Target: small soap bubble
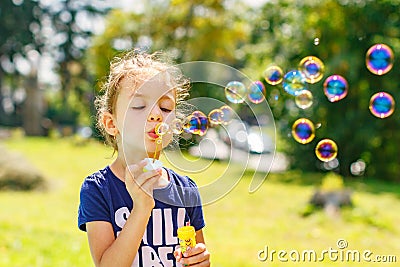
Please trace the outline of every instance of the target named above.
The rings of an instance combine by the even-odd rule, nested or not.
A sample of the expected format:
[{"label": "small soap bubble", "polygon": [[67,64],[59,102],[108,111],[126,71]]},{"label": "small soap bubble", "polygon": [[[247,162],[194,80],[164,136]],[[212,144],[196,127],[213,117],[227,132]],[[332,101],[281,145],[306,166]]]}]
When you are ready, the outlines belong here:
[{"label": "small soap bubble", "polygon": [[260,81],[256,81],[251,83],[248,89],[248,99],[253,103],[257,104],[262,102],[265,98],[265,88],[264,84]]},{"label": "small soap bubble", "polygon": [[296,96],[300,91],[308,89],[307,88],[306,83],[306,79],[303,73],[299,70],[293,70],[288,72],[284,75],[283,82],[283,89],[288,93],[294,96]]},{"label": "small soap bubble", "polygon": [[183,130],[189,133],[195,134],[201,136],[205,135],[208,129],[208,119],[206,115],[200,111],[194,111],[191,115],[190,114],[183,125]]},{"label": "small soap bubble", "polygon": [[220,108],[221,112],[222,110],[223,115],[221,119],[222,119],[221,121],[223,125],[228,125],[232,120],[234,116],[234,112],[232,108],[226,105],[225,105],[221,107]]},{"label": "small soap bubble", "polygon": [[222,118],[224,115],[224,113],[219,109],[213,109],[208,115],[208,119],[210,123],[211,126],[218,125],[222,123]]},{"label": "small soap bubble", "polygon": [[292,135],[294,139],[298,142],[302,144],[306,144],[310,142],[314,139],[315,135],[315,133],[314,124],[309,120],[305,118],[301,118],[297,120],[296,120],[292,126]]},{"label": "small soap bubble", "polygon": [[366,66],[371,73],[378,75],[383,75],[387,73],[392,69],[394,60],[394,54],[391,48],[388,46],[384,44],[376,44],[369,48],[369,49],[366,54]]},{"label": "small soap bubble", "polygon": [[321,80],[324,74],[325,68],[325,67],[322,61],[318,58],[314,56],[307,56],[301,60],[299,64],[299,68],[305,76],[307,82],[311,84],[313,84]]},{"label": "small soap bubble", "polygon": [[320,141],[319,141],[315,149],[315,153],[318,159],[324,162],[327,162],[332,160],[336,158],[338,150],[336,143],[333,140],[329,139],[324,139]]},{"label": "small soap bubble", "polygon": [[175,118],[171,123],[170,127],[173,133],[176,134],[181,134],[183,131],[183,125],[182,120],[181,120],[177,118]]},{"label": "small soap bubble", "polygon": [[324,92],[326,96],[330,102],[336,102],[342,99],[347,96],[348,90],[348,84],[345,78],[339,75],[333,75],[328,77],[325,81],[323,85],[324,89]]},{"label": "small soap bubble", "polygon": [[302,109],[306,109],[312,106],[313,102],[313,97],[312,93],[308,90],[303,90],[298,93],[295,98],[295,102],[298,107]]},{"label": "small soap bubble", "polygon": [[389,117],[394,112],[395,106],[395,102],[393,97],[389,94],[385,92],[378,92],[371,97],[369,107],[371,113],[375,116],[382,119],[385,118]]},{"label": "small soap bubble", "polygon": [[270,66],[265,69],[263,74],[266,82],[271,85],[276,85],[282,82],[283,78],[283,74],[284,74],[282,70],[279,66],[273,65],[271,66]]},{"label": "small soap bubble", "polygon": [[160,123],[158,124],[157,124],[155,128],[155,132],[158,136],[162,136],[168,133],[168,132],[170,128],[168,124],[164,123]]},{"label": "small soap bubble", "polygon": [[242,82],[236,81],[232,81],[228,83],[225,88],[225,95],[228,101],[229,101],[232,103],[243,103],[247,94],[247,90],[245,86]]}]

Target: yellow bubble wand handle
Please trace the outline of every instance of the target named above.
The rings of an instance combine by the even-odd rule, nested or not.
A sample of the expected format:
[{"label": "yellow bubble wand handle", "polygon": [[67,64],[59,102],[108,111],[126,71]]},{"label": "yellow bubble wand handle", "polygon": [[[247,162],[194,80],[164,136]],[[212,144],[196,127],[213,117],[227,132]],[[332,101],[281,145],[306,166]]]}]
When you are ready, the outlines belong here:
[{"label": "yellow bubble wand handle", "polygon": [[162,136],[160,136],[155,140],[156,144],[155,150],[153,158],[153,164],[157,158],[157,154],[161,151],[160,146],[162,143]]}]

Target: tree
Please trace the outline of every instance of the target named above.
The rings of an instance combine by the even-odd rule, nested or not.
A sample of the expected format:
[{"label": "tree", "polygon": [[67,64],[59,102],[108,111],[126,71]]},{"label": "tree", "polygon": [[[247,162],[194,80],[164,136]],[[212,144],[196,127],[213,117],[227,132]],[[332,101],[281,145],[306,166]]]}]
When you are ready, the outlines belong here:
[{"label": "tree", "polygon": [[397,78],[400,74],[400,69],[394,68],[385,76],[377,76],[369,72],[365,65],[365,54],[369,47],[376,43],[387,43],[397,54],[400,50],[400,21],[398,13],[399,1],[347,1],[346,3],[338,1],[325,1],[321,2],[309,1],[296,2],[279,0],[279,4],[270,1],[264,5],[253,23],[252,42],[245,48],[247,59],[246,70],[259,72],[261,77],[263,69],[272,61],[285,69],[295,68],[303,57],[313,55],[322,59],[326,67],[325,77],[334,74],[339,74],[345,77],[349,84],[349,92],[346,98],[336,103],[330,103],[323,93],[323,81],[309,87],[314,95],[314,105],[309,109],[304,111],[297,108],[292,97],[283,92],[282,88],[269,88],[269,98],[278,89],[280,97],[277,102],[271,101],[271,106],[281,132],[281,137],[290,133],[292,123],[299,117],[306,117],[322,125],[316,132],[316,139],[308,145],[301,145],[290,139],[286,140],[287,145],[286,150],[291,157],[293,167],[308,170],[320,169],[323,165],[314,155],[315,143],[325,137],[333,139],[339,146],[338,160],[339,166],[334,168],[344,176],[351,176],[350,165],[360,158],[367,164],[365,175],[374,176],[384,179],[400,181],[396,168],[400,164],[395,147],[400,140],[400,135],[397,130],[400,122],[398,116],[394,115],[384,120],[373,117],[368,110],[369,100],[373,93],[382,90],[391,93],[395,99],[399,97],[398,91],[399,83]]},{"label": "tree", "polygon": [[[38,66],[37,57],[37,51],[40,45],[35,41],[35,37],[31,30],[32,26],[39,23],[39,4],[35,1],[15,1],[7,0],[0,3],[0,21],[2,26],[0,29],[0,83],[1,91],[0,96],[1,104],[7,103],[9,107],[8,113],[13,113],[15,104],[12,100],[12,96],[16,88],[11,88],[14,86],[18,87],[19,81],[23,80],[23,76],[26,76],[29,82],[24,83],[29,86],[25,88],[28,99],[35,99],[36,101],[23,106],[23,111],[22,122],[27,133],[37,135],[42,133],[42,129],[40,125],[40,121],[43,111],[43,100],[38,87],[37,76],[37,70]],[[7,123],[7,110],[6,106],[1,105],[0,112],[1,116],[0,123]],[[8,92],[4,92],[7,87],[9,88]],[[8,121],[8,124],[12,124],[12,121]]]}]

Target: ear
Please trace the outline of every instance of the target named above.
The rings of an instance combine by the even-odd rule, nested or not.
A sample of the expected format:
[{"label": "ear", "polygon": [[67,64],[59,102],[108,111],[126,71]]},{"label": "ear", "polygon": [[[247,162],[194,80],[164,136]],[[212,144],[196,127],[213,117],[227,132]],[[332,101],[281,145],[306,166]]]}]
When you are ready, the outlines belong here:
[{"label": "ear", "polygon": [[117,129],[116,122],[114,116],[110,113],[108,112],[104,112],[101,118],[101,122],[104,126],[105,129],[107,133],[113,136],[116,136],[119,132],[118,127]]}]

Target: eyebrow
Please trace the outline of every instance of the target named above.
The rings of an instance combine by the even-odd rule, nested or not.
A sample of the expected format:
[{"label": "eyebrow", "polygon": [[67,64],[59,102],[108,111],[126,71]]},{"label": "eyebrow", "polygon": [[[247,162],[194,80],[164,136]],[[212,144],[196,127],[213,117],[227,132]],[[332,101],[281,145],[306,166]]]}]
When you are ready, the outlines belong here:
[{"label": "eyebrow", "polygon": [[[160,100],[167,99],[171,99],[171,100],[175,101],[174,97],[173,97],[169,94],[165,95],[163,95],[158,99]],[[135,97],[145,97],[147,96],[143,94],[138,92],[133,92],[129,95],[132,97],[132,96]]]}]

